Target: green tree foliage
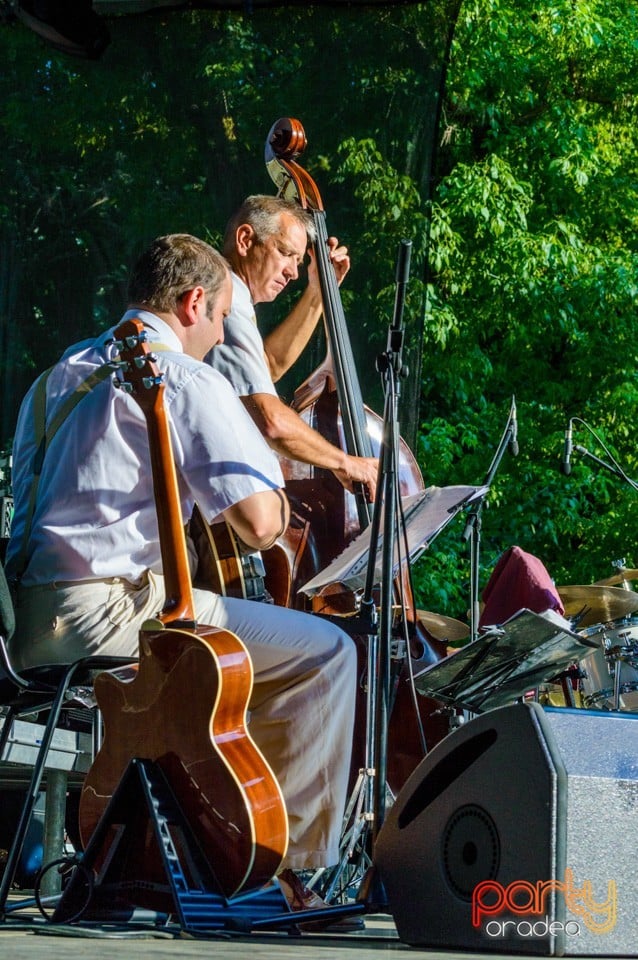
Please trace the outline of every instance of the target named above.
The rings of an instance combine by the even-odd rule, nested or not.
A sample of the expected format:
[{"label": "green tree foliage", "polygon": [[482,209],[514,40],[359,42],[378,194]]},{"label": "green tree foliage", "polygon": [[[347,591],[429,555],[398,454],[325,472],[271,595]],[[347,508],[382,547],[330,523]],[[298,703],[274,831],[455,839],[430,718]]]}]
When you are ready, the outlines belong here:
[{"label": "green tree foliage", "polygon": [[[485,475],[506,419],[511,394],[516,396],[521,454],[514,460],[505,456],[489,495],[482,526],[483,583],[500,552],[515,542],[541,558],[559,583],[590,583],[611,575],[613,558],[636,564],[636,490],[577,452],[569,478],[558,473],[563,437],[569,418],[575,417],[575,441],[609,462],[612,453],[630,477],[637,478],[636,423],[638,346],[636,312],[638,285],[637,106],[638,10],[621,2],[511,3],[489,0],[463,4],[453,47],[441,129],[440,175],[432,212],[432,283],[429,291],[423,385],[421,450],[426,472],[436,471],[436,483],[479,482]],[[423,563],[420,583],[426,605],[450,603],[460,611],[466,596],[464,582],[438,576],[458,556],[451,536]]]},{"label": "green tree foliage", "polygon": [[[359,276],[368,276],[368,284],[358,294],[356,273],[349,287],[354,337],[367,349],[379,333],[364,298],[375,283],[366,273],[366,252],[359,242],[361,216],[350,184],[336,184],[339,144],[349,137],[374,136],[387,162],[406,175],[422,176],[433,137],[433,119],[426,107],[435,97],[450,2],[435,0],[422,22],[418,37],[411,29],[411,10],[331,11],[317,7],[255,11],[253,15],[208,11],[181,11],[111,19],[112,43],[101,61],[86,63],[59,55],[16,22],[0,25],[0,44],[7,69],[1,75],[3,152],[0,167],[6,190],[0,220],[4,275],[0,289],[0,312],[6,369],[3,381],[2,436],[11,435],[18,402],[36,372],[48,365],[70,340],[114,320],[124,303],[126,271],[133,256],[154,234],[184,229],[218,241],[226,219],[247,193],[275,191],[262,163],[265,140],[272,123],[282,116],[296,116],[304,123],[310,144],[304,161],[321,188],[330,228],[352,247]],[[383,285],[392,274],[395,249],[377,234],[374,247],[385,247]],[[405,124],[412,110],[415,123]]]},{"label": "green tree foliage", "polygon": [[[636,345],[636,9],[620,0],[565,2],[429,0],[424,4],[345,10],[301,6],[243,14],[209,10],[172,11],[110,20],[112,43],[101,61],[83,63],[56,53],[16,22],[0,23],[2,59],[0,255],[1,438],[10,440],[19,402],[36,373],[48,366],[67,344],[117,320],[124,302],[127,268],[137,251],[155,234],[184,229],[218,242],[226,218],[247,193],[275,191],[263,165],[263,147],[270,125],[281,116],[297,116],[306,128],[310,145],[302,161],[321,188],[330,229],[350,246],[354,264],[343,293],[365,397],[378,410],[383,402],[373,360],[384,347],[393,305],[394,260],[400,239],[413,240],[412,272],[406,311],[406,358],[413,374],[403,385],[402,422],[411,441],[421,408],[418,452],[427,484],[482,483],[516,394],[521,454],[503,460],[483,511],[480,582],[485,582],[499,553],[515,542],[541,557],[558,581],[589,583],[608,574],[616,556],[638,566],[635,542],[636,494],[625,482],[577,456],[569,479],[558,472],[563,432],[570,417],[580,417],[594,429],[631,476],[635,475]],[[458,521],[430,549],[416,569],[419,606],[461,617],[468,604],[468,553]],[[288,393],[323,355],[320,340],[282,388]],[[577,441],[604,455],[587,428],[577,423]],[[445,96],[442,92],[443,67],[455,23]],[[433,137],[440,110],[439,140]]]}]

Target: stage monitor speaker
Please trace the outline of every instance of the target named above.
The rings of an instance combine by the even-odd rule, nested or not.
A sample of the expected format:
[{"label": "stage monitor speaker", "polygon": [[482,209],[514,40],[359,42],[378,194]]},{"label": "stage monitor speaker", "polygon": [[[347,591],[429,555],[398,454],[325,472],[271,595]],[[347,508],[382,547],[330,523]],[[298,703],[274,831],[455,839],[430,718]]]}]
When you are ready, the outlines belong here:
[{"label": "stage monitor speaker", "polygon": [[543,710],[537,703],[519,703],[490,711],[465,724],[436,746],[409,778],[391,807],[377,838],[373,857],[401,940],[414,946],[554,956],[638,956],[638,715],[561,708]]}]

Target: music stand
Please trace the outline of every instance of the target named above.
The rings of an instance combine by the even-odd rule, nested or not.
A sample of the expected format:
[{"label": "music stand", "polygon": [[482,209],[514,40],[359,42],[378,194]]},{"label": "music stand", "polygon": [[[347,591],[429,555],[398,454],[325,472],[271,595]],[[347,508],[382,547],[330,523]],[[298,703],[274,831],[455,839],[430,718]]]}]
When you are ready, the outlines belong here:
[{"label": "music stand", "polygon": [[514,702],[539,685],[550,682],[574,661],[583,660],[599,643],[568,630],[554,613],[538,614],[523,608],[502,625],[471,643],[446,659],[417,673],[415,677],[415,686],[420,693],[464,709],[477,713]]},{"label": "music stand", "polygon": [[[446,487],[431,486],[419,493],[403,498],[409,562],[414,562],[429,546],[435,538],[462,509],[484,495],[489,488],[459,485]],[[371,528],[367,527],[326,567],[301,587],[300,591],[309,596],[317,595],[326,587],[339,583],[345,588],[356,593],[365,587],[370,560]],[[377,542],[373,577],[377,583],[381,582],[384,538],[380,535]],[[395,547],[392,577],[399,573],[400,562],[398,546]]]}]

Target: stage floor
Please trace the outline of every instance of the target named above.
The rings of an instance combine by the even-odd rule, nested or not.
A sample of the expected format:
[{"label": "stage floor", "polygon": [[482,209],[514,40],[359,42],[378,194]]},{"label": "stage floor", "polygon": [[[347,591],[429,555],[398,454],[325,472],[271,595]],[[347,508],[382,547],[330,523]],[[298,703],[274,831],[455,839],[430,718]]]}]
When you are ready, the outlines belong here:
[{"label": "stage floor", "polygon": [[[294,935],[279,932],[242,935],[224,933],[190,936],[175,928],[171,931],[133,923],[120,927],[97,926],[89,927],[54,925],[45,921],[35,907],[9,913],[4,923],[0,923],[0,951],[9,960],[65,960],[76,953],[90,960],[121,958],[125,960],[152,960],[204,958],[219,960],[346,960],[377,960],[381,956],[402,956],[409,960],[484,960],[487,956],[506,960],[526,960],[539,954],[488,952],[475,953],[427,948],[410,947],[399,940],[391,916],[370,914],[365,917],[365,930],[345,935],[329,934],[312,934]],[[9,905],[24,899],[25,893],[10,896]]]}]

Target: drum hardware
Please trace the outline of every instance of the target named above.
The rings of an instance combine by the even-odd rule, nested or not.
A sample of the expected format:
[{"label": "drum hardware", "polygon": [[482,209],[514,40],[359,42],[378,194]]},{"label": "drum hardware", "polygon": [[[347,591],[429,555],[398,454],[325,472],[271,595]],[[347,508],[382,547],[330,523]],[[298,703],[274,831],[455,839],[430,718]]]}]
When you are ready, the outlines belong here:
[{"label": "drum hardware", "polygon": [[593,627],[582,633],[598,643],[598,650],[587,657],[583,663],[585,674],[582,683],[584,703],[587,708],[611,711],[638,711],[638,617],[632,616]]},{"label": "drum hardware", "polygon": [[[580,690],[580,683],[585,674],[581,667],[574,663],[551,679],[549,684],[538,689],[537,702],[544,706],[564,706],[579,709],[582,705],[582,696]],[[560,687],[560,693],[557,692]]]},{"label": "drum hardware", "polygon": [[612,565],[617,569],[617,573],[609,577],[595,582],[598,585],[605,586],[620,585],[623,589],[630,590],[630,582],[638,579],[638,569],[628,569],[625,565],[625,559],[612,561]]}]

